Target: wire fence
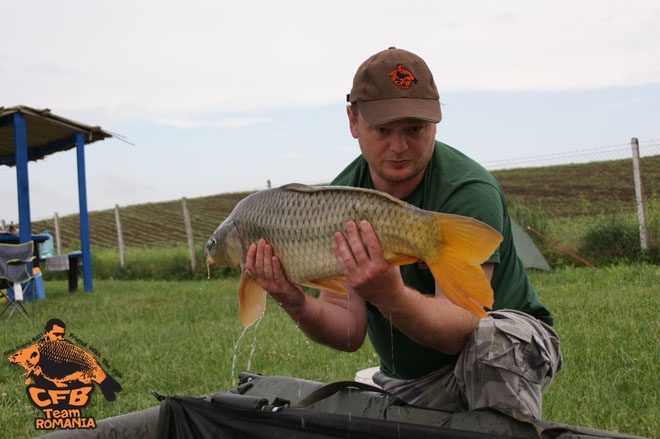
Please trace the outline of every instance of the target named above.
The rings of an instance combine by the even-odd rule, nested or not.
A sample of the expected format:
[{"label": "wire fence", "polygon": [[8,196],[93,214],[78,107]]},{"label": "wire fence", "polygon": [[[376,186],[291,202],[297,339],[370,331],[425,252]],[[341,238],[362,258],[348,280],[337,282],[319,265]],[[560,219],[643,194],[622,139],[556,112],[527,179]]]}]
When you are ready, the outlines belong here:
[{"label": "wire fence", "polygon": [[[627,159],[632,157],[631,142],[570,152],[543,155],[527,157],[511,160],[511,159],[485,162],[481,164],[490,171],[531,167],[543,167],[557,165],[572,164]],[[644,140],[638,140],[640,157],[660,155],[660,138]]]},{"label": "wire fence", "polygon": [[[632,168],[631,170],[634,178],[630,180],[630,186],[634,186],[634,195],[637,207],[637,215],[639,230],[639,247],[642,254],[647,255],[649,248],[649,240],[642,187],[642,178],[640,164],[644,157],[660,156],[660,138],[643,140],[632,138],[629,143],[625,143],[570,152],[551,154],[521,158],[513,160],[501,160],[482,163],[489,171],[504,171],[512,169],[549,167],[562,165],[596,163],[623,160],[632,160]],[[527,230],[536,234],[550,246],[545,246],[546,250],[553,246],[573,258],[578,260],[592,268],[595,266],[532,227],[518,220]],[[631,241],[623,243],[623,238],[614,244],[630,250],[638,247]],[[616,206],[616,196],[612,193],[612,198],[607,200]],[[599,188],[594,188],[595,192],[599,192]],[[615,229],[619,232],[624,229]],[[608,184],[606,179],[603,184]],[[600,238],[606,239],[604,235]]]}]

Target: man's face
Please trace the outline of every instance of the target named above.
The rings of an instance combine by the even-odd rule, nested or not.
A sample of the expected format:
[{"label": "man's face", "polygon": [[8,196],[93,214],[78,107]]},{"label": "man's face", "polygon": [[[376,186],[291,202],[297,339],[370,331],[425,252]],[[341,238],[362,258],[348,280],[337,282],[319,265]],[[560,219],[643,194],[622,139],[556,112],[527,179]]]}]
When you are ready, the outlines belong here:
[{"label": "man's face", "polygon": [[433,152],[436,129],[436,124],[414,119],[405,119],[381,125],[369,126],[360,113],[354,118],[349,107],[348,111],[351,134],[358,140],[362,154],[369,165],[371,175],[375,188],[399,197],[404,196],[411,192],[423,176],[424,172]]},{"label": "man's face", "polygon": [[45,333],[45,338],[47,341],[58,340],[63,340],[65,335],[65,328],[62,327],[58,325],[54,325],[53,328]]}]

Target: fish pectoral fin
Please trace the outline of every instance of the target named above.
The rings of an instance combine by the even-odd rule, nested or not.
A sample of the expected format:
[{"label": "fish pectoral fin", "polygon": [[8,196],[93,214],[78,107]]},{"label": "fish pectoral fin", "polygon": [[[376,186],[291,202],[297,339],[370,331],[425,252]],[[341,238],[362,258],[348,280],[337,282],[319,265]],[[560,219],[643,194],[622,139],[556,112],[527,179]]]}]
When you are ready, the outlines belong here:
[{"label": "fish pectoral fin", "polygon": [[260,286],[258,282],[251,277],[244,271],[241,275],[238,288],[239,302],[239,317],[243,326],[247,327],[255,323],[265,311],[267,292]]},{"label": "fish pectoral fin", "polygon": [[417,257],[401,254],[393,253],[391,254],[385,254],[384,256],[388,263],[395,266],[399,266],[406,265],[418,262],[420,259]]},{"label": "fish pectoral fin", "polygon": [[450,301],[457,305],[463,307],[479,318],[487,315],[482,307],[492,308],[493,302],[493,290],[480,265],[467,263],[463,261],[455,254],[454,249],[446,249],[437,260],[425,261],[431,271],[436,283]]},{"label": "fish pectoral fin", "polygon": [[349,294],[347,290],[342,283],[346,283],[347,279],[344,277],[331,277],[327,278],[315,279],[304,283],[303,285],[312,288],[330,291],[342,295],[347,295]]}]

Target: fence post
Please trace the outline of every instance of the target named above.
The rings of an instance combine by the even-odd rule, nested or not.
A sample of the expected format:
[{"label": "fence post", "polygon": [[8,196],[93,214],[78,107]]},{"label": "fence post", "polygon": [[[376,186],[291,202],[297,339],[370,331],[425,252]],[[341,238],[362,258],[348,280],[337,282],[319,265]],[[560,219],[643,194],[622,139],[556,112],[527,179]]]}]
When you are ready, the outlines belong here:
[{"label": "fence post", "polygon": [[61,243],[59,225],[59,216],[57,212],[55,212],[54,215],[54,228],[56,244],[56,254],[59,255],[61,254]]},{"label": "fence post", "polygon": [[637,213],[638,217],[641,249],[644,254],[648,248],[648,243],[645,213],[641,175],[640,160],[638,138],[632,138],[631,141],[633,165],[634,179],[636,197]]},{"label": "fence post", "polygon": [[125,266],[125,250],[120,218],[119,207],[117,203],[115,206],[115,216],[117,232],[118,243],[120,256],[120,265],[123,269]]},{"label": "fence post", "polygon": [[195,252],[194,246],[192,229],[190,217],[185,196],[182,199],[182,205],[185,225],[190,259],[192,272],[195,273],[196,269]]}]

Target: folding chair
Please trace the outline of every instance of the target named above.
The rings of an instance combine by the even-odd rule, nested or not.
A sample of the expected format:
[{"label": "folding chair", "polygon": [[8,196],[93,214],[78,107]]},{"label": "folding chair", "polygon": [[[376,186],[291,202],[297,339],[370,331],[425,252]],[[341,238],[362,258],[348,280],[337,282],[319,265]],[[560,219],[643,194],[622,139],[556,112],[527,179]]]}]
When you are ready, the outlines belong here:
[{"label": "folding chair", "polygon": [[[7,320],[17,311],[25,317],[29,319],[28,313],[23,304],[23,296],[29,294],[34,289],[32,272],[31,271],[31,263],[34,258],[35,260],[33,240],[28,242],[20,244],[0,244],[0,299],[4,297],[8,301],[0,312],[0,316],[10,310]],[[34,315],[34,292],[32,292],[32,315]]]}]

